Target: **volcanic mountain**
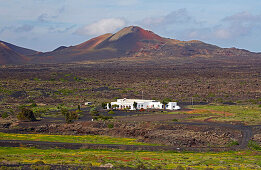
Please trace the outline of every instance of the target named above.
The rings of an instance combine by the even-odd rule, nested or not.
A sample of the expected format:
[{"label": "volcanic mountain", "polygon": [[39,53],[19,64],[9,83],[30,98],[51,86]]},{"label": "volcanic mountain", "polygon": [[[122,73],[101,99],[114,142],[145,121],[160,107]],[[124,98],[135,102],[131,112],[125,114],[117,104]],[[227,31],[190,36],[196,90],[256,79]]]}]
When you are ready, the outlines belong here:
[{"label": "volcanic mountain", "polygon": [[0,41],[0,43],[3,43],[4,44],[12,50],[17,53],[23,55],[35,55],[33,54],[39,53],[37,51],[21,47],[15,45],[2,41]]},{"label": "volcanic mountain", "polygon": [[106,34],[96,37],[78,45],[68,47],[62,46],[50,52],[42,53],[37,53],[34,51],[26,49],[14,48],[10,45],[4,44],[16,53],[13,55],[23,55],[30,56],[30,60],[29,63],[72,63],[86,61],[95,61],[118,60],[119,58],[122,60],[135,61],[141,59],[145,59],[148,61],[153,61],[157,60],[159,61],[166,59],[183,59],[188,60],[196,58],[202,58],[210,60],[218,58],[223,58],[228,61],[231,57],[247,59],[251,56],[260,56],[260,54],[250,52],[246,50],[242,50],[234,48],[221,48],[217,46],[194,40],[192,41],[182,41],[160,37],[154,33],[136,26],[132,26],[124,28],[115,34]]},{"label": "volcanic mountain", "polygon": [[65,47],[60,47],[52,52],[42,53],[34,56],[33,62],[38,63],[46,62],[57,63],[65,63],[83,61],[87,61],[122,58],[127,58],[135,60],[135,58],[149,58],[153,61],[153,58],[170,58],[168,57],[177,58],[196,58],[201,57],[205,58],[222,57],[247,56],[251,55],[255,55],[255,53],[252,53],[246,50],[241,50],[233,48],[224,49],[217,46],[194,40],[192,41],[181,41],[173,39],[164,38],[159,36],[152,32],[135,26],[132,26],[124,28],[115,34],[105,34],[75,46]]},{"label": "volcanic mountain", "polygon": [[27,62],[27,58],[24,56],[19,54],[10,48],[5,44],[1,42],[0,43],[0,64],[18,64]]}]

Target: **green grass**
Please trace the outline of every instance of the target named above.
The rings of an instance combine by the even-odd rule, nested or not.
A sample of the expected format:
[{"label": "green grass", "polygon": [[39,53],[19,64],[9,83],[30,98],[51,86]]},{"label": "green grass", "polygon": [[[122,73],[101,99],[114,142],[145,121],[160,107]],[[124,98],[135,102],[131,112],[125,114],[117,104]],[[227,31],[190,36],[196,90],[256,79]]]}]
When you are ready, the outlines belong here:
[{"label": "green grass", "polygon": [[56,135],[36,134],[16,134],[4,133],[0,132],[0,140],[19,140],[38,141],[57,142],[76,143],[81,143],[100,144],[113,144],[132,145],[157,145],[155,144],[151,144],[147,143],[137,142],[136,139],[130,138],[119,138],[106,136],[92,135],[75,136],[69,135]]},{"label": "green grass", "polygon": [[[241,121],[247,124],[260,124],[261,122],[261,107],[260,107],[257,105],[194,105],[193,107],[191,106],[188,108],[195,109],[195,111],[200,110],[198,113],[199,114],[203,114],[204,116],[202,117],[207,118],[208,116],[212,116],[216,115],[221,117],[218,118],[215,118],[215,120],[220,121]],[[223,116],[225,115],[215,113],[215,111],[222,112],[230,113],[233,115],[227,116]],[[198,112],[193,112],[193,114],[198,114],[196,113]],[[205,110],[205,112],[203,111],[201,110]]]},{"label": "green grass", "polygon": [[47,164],[54,164],[87,165],[91,163],[94,166],[99,166],[103,164],[110,163],[114,165],[114,167],[128,167],[144,169],[148,168],[151,169],[157,169],[161,168],[166,169],[173,169],[178,166],[187,167],[191,167],[197,169],[213,168],[216,169],[224,168],[239,169],[261,169],[261,152],[255,151],[236,151],[230,152],[208,153],[194,153],[186,152],[182,153],[174,152],[160,152],[138,151],[103,150],[92,150],[82,149],[78,150],[58,149],[47,149],[43,150],[39,149],[19,147],[15,148],[7,147],[0,147],[0,162],[5,163],[11,163],[16,164],[20,163],[25,164],[30,164],[41,160]]},{"label": "green grass", "polygon": [[55,118],[59,117],[62,118],[64,117],[61,112],[61,108],[69,110],[73,109],[77,109],[77,106],[71,107],[73,106],[67,106],[61,105],[63,106],[57,105],[59,106],[51,105],[48,105],[44,106],[37,106],[29,108],[38,116],[45,117],[51,117]]}]

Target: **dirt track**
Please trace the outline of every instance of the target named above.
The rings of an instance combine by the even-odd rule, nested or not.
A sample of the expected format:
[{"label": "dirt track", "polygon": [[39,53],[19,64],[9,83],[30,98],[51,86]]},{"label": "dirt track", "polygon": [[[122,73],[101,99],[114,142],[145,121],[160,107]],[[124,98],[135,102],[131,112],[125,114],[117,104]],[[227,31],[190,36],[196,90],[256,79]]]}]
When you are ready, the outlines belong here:
[{"label": "dirt track", "polygon": [[155,114],[153,115],[147,115],[135,116],[121,117],[117,118],[118,120],[123,121],[128,121],[132,122],[131,121],[139,122],[146,121],[146,122],[153,121],[151,122],[160,121],[170,121],[174,119],[178,119],[189,118],[195,116],[200,116],[197,114]]},{"label": "dirt track", "polygon": [[234,129],[240,130],[242,134],[242,136],[241,141],[240,141],[238,146],[236,147],[239,149],[245,149],[247,147],[249,140],[253,137],[252,126],[247,126],[239,124],[240,125],[228,124],[223,123],[207,122],[202,123],[200,122],[173,122],[174,124],[178,124],[195,125],[206,125],[216,127],[224,127]]},{"label": "dirt track", "polygon": [[70,149],[79,149],[83,148],[90,149],[112,149],[135,150],[140,150],[159,151],[163,150],[168,151],[166,150],[178,151],[182,150],[187,151],[217,151],[234,150],[243,149],[247,148],[248,143],[251,139],[253,136],[252,128],[251,126],[228,124],[223,123],[207,122],[170,122],[166,124],[174,125],[172,124],[180,125],[199,126],[207,126],[215,128],[216,127],[223,127],[236,130],[240,130],[242,135],[242,137],[240,141],[239,140],[239,145],[232,147],[210,147],[212,148],[206,147],[191,147],[157,146],[146,146],[124,145],[118,145],[96,144],[91,144],[69,143],[52,142],[32,141],[21,141],[13,140],[15,141],[8,140],[4,140],[0,141],[0,146],[7,147],[31,146],[32,146],[40,148],[54,148],[54,147]]},{"label": "dirt track", "polygon": [[180,148],[168,146],[157,146],[137,145],[127,145],[107,144],[93,144],[73,143],[52,142],[34,141],[14,140],[0,140],[0,146],[3,147],[22,147],[20,146],[29,147],[34,147],[42,149],[58,148],[71,149],[118,149],[123,150],[138,151],[142,150],[147,151],[192,151],[199,152],[218,151],[222,151],[237,150],[237,148],[233,147],[186,147]]}]

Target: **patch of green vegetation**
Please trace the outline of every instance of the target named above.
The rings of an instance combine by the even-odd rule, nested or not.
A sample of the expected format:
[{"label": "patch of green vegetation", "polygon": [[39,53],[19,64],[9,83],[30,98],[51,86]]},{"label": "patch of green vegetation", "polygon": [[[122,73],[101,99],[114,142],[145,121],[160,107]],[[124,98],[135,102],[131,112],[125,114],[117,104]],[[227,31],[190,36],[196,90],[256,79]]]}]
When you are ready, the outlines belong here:
[{"label": "patch of green vegetation", "polygon": [[64,95],[65,96],[73,93],[74,91],[75,90],[67,89],[59,89],[57,94],[56,92],[56,94],[60,95]]},{"label": "patch of green vegetation", "polygon": [[112,110],[108,111],[108,114],[114,114],[116,113]]},{"label": "patch of green vegetation", "polygon": [[[228,116],[222,116],[222,115],[218,118],[214,119],[220,121],[242,121],[248,124],[260,124],[261,122],[261,108],[257,105],[195,105],[192,107],[194,108],[190,107],[191,109],[201,110],[203,109],[215,114],[215,111],[226,112],[232,114]],[[197,112],[193,112],[194,114]],[[202,113],[200,112],[199,112],[200,114]]]},{"label": "patch of green vegetation", "polygon": [[57,106],[55,105],[49,105],[41,106],[31,107],[30,109],[35,113],[37,117],[61,117],[63,116],[61,112],[60,111],[61,109],[65,109],[70,110],[78,108],[75,105],[75,107],[63,105],[62,104]]},{"label": "patch of green vegetation", "polygon": [[155,144],[150,144],[146,143],[138,142],[133,138],[118,138],[106,136],[92,135],[75,136],[71,135],[56,135],[36,134],[14,134],[4,133],[0,132],[0,140],[21,140],[38,141],[57,142],[76,143],[81,143],[100,144],[113,144],[132,145],[157,145]]},{"label": "patch of green vegetation", "polygon": [[78,113],[81,112],[79,110],[73,111],[69,111],[66,109],[61,109],[61,113],[65,116],[65,119],[66,123],[72,123],[76,120],[78,119],[79,115]]},{"label": "patch of green vegetation", "polygon": [[229,147],[235,146],[239,145],[239,142],[234,140],[230,141],[227,145]]},{"label": "patch of green vegetation", "polygon": [[20,112],[18,113],[17,118],[22,121],[36,121],[36,119],[35,115],[32,110],[26,108],[22,108]]},{"label": "patch of green vegetation", "polygon": [[261,169],[260,159],[261,161],[261,153],[257,151],[237,151],[213,153],[213,152],[202,153],[180,152],[182,153],[174,152],[161,152],[139,151],[108,150],[92,150],[82,149],[78,150],[60,149],[44,149],[44,150],[33,148],[26,148],[20,147],[16,148],[4,147],[0,147],[0,161],[27,164],[33,164],[38,161],[43,161],[47,164],[56,164],[79,165],[86,166],[84,165],[100,166],[108,163],[112,164],[116,168],[129,167],[139,169],[187,169],[185,168],[204,169],[209,168],[218,169],[257,169]]},{"label": "patch of green vegetation", "polygon": [[13,93],[15,91],[13,90],[1,87],[0,88],[0,94],[4,94],[9,95]]},{"label": "patch of green vegetation", "polygon": [[261,151],[261,146],[257,143],[254,141],[250,140],[248,144],[248,147],[253,150]]},{"label": "patch of green vegetation", "polygon": [[34,81],[40,81],[40,79],[38,78],[33,78]]},{"label": "patch of green vegetation", "polygon": [[1,115],[2,118],[5,119],[9,117],[7,116],[9,116],[7,112],[2,112]]}]

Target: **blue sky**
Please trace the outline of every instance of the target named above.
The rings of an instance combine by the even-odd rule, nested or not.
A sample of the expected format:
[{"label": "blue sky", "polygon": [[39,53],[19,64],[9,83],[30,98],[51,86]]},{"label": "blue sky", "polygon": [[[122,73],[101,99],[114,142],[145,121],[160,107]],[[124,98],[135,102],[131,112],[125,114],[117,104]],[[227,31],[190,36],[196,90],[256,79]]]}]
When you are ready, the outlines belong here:
[{"label": "blue sky", "polygon": [[124,27],[131,25],[137,25],[150,30],[164,37],[182,40],[198,40],[224,47],[234,47],[247,49],[251,51],[261,52],[261,0],[200,0],[154,0],[0,0],[0,40],[6,41],[20,46],[42,51],[50,51],[62,45],[70,46],[78,44],[96,36],[106,33],[114,33]]}]

